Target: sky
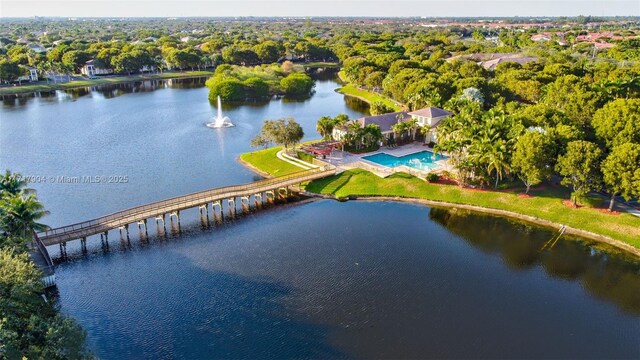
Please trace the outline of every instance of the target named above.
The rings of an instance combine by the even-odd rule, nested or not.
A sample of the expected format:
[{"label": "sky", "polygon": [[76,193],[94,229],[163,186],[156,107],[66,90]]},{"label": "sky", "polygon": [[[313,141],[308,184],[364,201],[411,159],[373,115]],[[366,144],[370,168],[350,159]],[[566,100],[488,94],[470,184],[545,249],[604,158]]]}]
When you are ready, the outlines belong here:
[{"label": "sky", "polygon": [[235,1],[223,0],[76,0],[0,0],[0,17],[22,17],[45,16],[76,17],[181,17],[196,16],[200,17],[267,16],[279,17],[284,16],[382,16],[387,17],[422,16],[426,17],[535,16],[574,16],[581,15],[604,16],[640,16],[640,0],[401,0],[397,1],[389,0],[239,0]]}]

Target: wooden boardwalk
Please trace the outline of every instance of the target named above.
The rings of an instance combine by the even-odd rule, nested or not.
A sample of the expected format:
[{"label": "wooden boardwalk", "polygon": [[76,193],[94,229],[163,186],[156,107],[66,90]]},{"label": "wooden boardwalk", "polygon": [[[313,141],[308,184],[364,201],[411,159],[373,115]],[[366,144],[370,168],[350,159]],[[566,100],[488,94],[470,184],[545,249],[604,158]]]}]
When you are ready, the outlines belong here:
[{"label": "wooden boardwalk", "polygon": [[291,186],[336,174],[335,168],[320,168],[298,172],[283,176],[246,184],[215,188],[130,208],[91,220],[48,230],[37,234],[41,242],[46,246],[64,244],[68,241],[82,239],[86,242],[86,237],[98,234],[105,234],[111,230],[127,227],[131,224],[140,222],[152,218],[158,218],[173,214],[178,217],[179,211],[191,208],[206,206],[210,203],[222,206],[220,202],[226,199],[235,205],[235,198],[246,198],[248,203],[248,196],[260,194],[264,192],[275,191],[273,197],[279,189],[286,189]]}]

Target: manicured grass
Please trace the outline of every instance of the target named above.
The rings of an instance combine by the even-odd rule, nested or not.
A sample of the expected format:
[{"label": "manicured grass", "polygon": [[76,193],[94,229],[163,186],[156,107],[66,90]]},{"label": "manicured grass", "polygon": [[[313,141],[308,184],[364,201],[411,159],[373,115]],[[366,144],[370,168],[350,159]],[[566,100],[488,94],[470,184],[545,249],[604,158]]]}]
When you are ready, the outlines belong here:
[{"label": "manicured grass", "polygon": [[276,153],[282,149],[279,146],[253,152],[245,153],[240,156],[240,159],[256,168],[273,176],[281,176],[296,172],[303,171],[303,169],[299,167],[278,159]]},{"label": "manicured grass", "polygon": [[576,209],[565,206],[562,201],[568,198],[568,191],[563,188],[549,187],[530,190],[532,197],[528,198],[517,196],[522,190],[490,191],[467,189],[452,185],[431,184],[407,174],[399,173],[383,179],[365,170],[353,169],[335,176],[315,181],[306,186],[307,191],[344,197],[351,195],[388,196],[411,197],[453,203],[467,204],[510,211],[540,218],[600,234],[625,242],[640,249],[640,218],[624,213],[617,215],[608,214],[586,206]]},{"label": "manicured grass", "polygon": [[401,106],[395,104],[393,101],[386,97],[370,91],[360,89],[350,84],[347,84],[337,90],[340,93],[347,95],[356,97],[360,99],[369,103],[373,103],[378,101],[382,101],[384,103],[388,106],[393,107],[397,111],[403,110]]},{"label": "manicured grass", "polygon": [[0,95],[7,95],[43,91],[64,90],[73,88],[122,83],[137,81],[157,79],[190,78],[208,76],[214,75],[212,71],[186,71],[184,72],[167,72],[160,74],[151,74],[124,76],[120,76],[80,80],[75,80],[65,83],[52,83],[28,84],[20,86],[4,87],[0,89]]},{"label": "manicured grass", "polygon": [[341,65],[337,62],[310,62],[308,63],[301,64],[306,68],[336,68],[340,66]]},{"label": "manicured grass", "polygon": [[347,84],[337,90],[340,93],[351,96],[356,97],[370,104],[377,101],[381,101],[388,106],[392,107],[396,111],[400,111],[403,109],[401,105],[396,104],[394,101],[387,97],[376,93],[361,89],[353,85],[348,83],[342,70],[338,74],[338,76],[342,82]]}]

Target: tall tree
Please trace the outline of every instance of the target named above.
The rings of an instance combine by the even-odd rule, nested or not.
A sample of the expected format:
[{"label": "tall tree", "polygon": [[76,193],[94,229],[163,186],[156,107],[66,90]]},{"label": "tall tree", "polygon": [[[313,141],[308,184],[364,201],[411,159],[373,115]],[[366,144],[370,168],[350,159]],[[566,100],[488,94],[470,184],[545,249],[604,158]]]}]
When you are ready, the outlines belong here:
[{"label": "tall tree", "polygon": [[573,191],[572,193],[574,205],[577,205],[578,198],[586,195],[589,191],[597,189],[601,184],[600,163],[602,153],[596,144],[587,141],[579,140],[568,143],[566,154],[559,156],[556,168],[559,174],[563,176],[561,183],[567,186],[571,186]]},{"label": "tall tree", "polygon": [[4,196],[0,201],[0,208],[2,209],[0,221],[1,227],[11,234],[25,238],[29,238],[31,232],[45,230],[48,228],[46,225],[36,222],[49,213],[37,199],[34,194],[17,193]]},{"label": "tall tree", "polygon": [[334,119],[328,116],[322,116],[318,121],[316,125],[316,129],[318,133],[322,136],[324,140],[328,140],[332,137],[331,136],[335,123]]},{"label": "tall tree", "polygon": [[0,196],[9,195],[15,195],[21,192],[28,193],[32,193],[33,189],[26,188],[29,182],[18,173],[13,173],[9,170],[6,170],[4,174],[0,176]]},{"label": "tall tree", "polygon": [[616,146],[602,163],[602,170],[604,182],[607,189],[611,194],[611,198],[609,207],[609,211],[612,211],[615,203],[615,198],[619,193],[627,202],[633,197],[640,197],[640,182],[635,181],[636,172],[640,173],[640,144],[630,143],[626,143],[621,145]]},{"label": "tall tree", "polygon": [[551,175],[550,162],[551,164],[550,154],[551,142],[545,135],[537,131],[529,131],[520,137],[515,144],[511,165],[512,169],[524,183],[526,187],[526,194],[528,194],[531,186],[536,185],[540,183]]},{"label": "tall tree", "polygon": [[640,143],[640,99],[618,99],[606,104],[594,114],[592,124],[595,130],[597,136],[603,139],[609,148],[629,142]]},{"label": "tall tree", "polygon": [[295,146],[304,136],[304,132],[301,126],[292,118],[283,118],[276,120],[265,120],[261,129],[261,133],[255,137],[251,144],[262,145],[269,142],[281,145],[287,150],[291,145],[295,150]]}]

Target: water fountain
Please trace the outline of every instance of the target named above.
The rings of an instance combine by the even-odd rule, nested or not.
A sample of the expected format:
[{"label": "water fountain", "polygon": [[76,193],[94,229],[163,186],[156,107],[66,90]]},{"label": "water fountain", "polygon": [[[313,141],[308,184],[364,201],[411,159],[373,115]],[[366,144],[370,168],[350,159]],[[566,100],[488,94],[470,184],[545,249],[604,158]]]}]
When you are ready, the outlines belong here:
[{"label": "water fountain", "polygon": [[231,127],[235,125],[231,123],[229,118],[225,116],[224,118],[222,115],[222,110],[221,99],[219,95],[217,98],[217,109],[218,113],[216,118],[215,118],[213,122],[209,123],[207,123],[207,127],[214,128],[218,128]]}]

